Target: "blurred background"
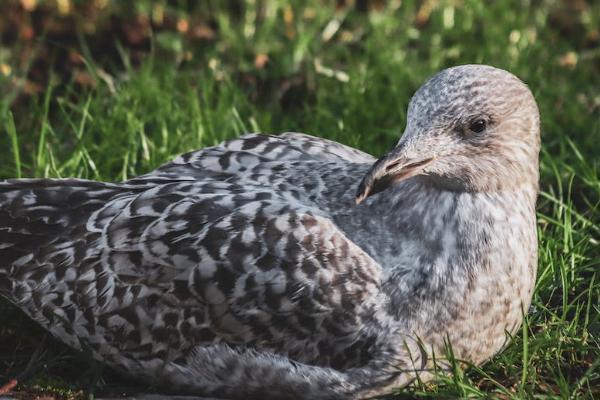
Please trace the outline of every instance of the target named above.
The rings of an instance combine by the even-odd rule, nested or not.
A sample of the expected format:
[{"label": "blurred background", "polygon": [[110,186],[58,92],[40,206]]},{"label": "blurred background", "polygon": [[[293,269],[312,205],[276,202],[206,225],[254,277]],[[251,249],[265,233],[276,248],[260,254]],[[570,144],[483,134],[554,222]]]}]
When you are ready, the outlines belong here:
[{"label": "blurred background", "polygon": [[[307,131],[327,123],[334,137],[346,137],[349,131],[361,136],[370,133],[366,145],[381,151],[389,144],[381,135],[396,136],[402,129],[406,103],[415,89],[430,75],[445,67],[463,63],[488,63],[514,72],[529,84],[542,105],[545,130],[569,128],[586,150],[597,142],[581,123],[599,108],[600,32],[600,6],[596,1],[576,0],[481,1],[475,0],[363,0],[309,1],[227,0],[215,1],[7,0],[0,2],[0,74],[1,108],[13,110],[20,131],[32,129],[32,120],[19,118],[19,113],[31,113],[30,106],[52,87],[52,98],[70,93],[78,96],[99,88],[113,94],[123,82],[136,79],[140,66],[146,74],[141,83],[153,87],[163,84],[157,76],[180,74],[188,76],[163,78],[175,85],[214,87],[232,97],[244,97],[231,102],[249,130],[277,131],[295,129]],[[235,89],[217,88],[229,85]]]},{"label": "blurred background", "polygon": [[[542,192],[539,203],[540,239],[540,275],[530,319],[526,329],[500,357],[485,368],[410,392],[407,396],[487,397],[492,392],[499,398],[523,398],[546,394],[565,398],[600,396],[599,358],[600,336],[600,290],[596,274],[600,259],[600,173],[600,2],[591,0],[376,0],[238,1],[1,0],[0,5],[0,179],[18,177],[76,177],[118,181],[149,171],[175,155],[251,131],[274,133],[295,130],[336,140],[380,156],[403,132],[409,98],[428,77],[446,67],[467,63],[485,63],[509,70],[529,84],[541,108],[543,148],[541,158]],[[0,385],[17,376],[22,398],[85,398],[88,392],[129,385],[90,360],[56,343],[12,306],[0,300]]]}]

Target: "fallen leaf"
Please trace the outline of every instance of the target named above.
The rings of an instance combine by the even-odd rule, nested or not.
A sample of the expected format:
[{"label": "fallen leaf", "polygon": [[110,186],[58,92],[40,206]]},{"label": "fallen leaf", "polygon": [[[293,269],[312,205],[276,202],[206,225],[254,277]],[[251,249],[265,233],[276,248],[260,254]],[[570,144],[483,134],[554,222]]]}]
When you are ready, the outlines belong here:
[{"label": "fallen leaf", "polygon": [[10,66],[7,64],[3,63],[1,64],[0,65],[0,73],[2,73],[2,75],[6,76],[10,75],[10,74],[12,70]]},{"label": "fallen leaf", "polygon": [[179,19],[177,23],[177,30],[181,33],[186,33],[189,29],[189,24],[187,20],[185,19]]},{"label": "fallen leaf", "polygon": [[96,85],[96,81],[94,77],[88,72],[84,70],[79,70],[79,69],[74,71],[74,73],[73,78],[75,82],[82,86],[93,87],[97,86]]},{"label": "fallen leaf", "polygon": [[207,25],[203,24],[195,25],[192,31],[192,35],[194,38],[201,39],[211,40],[215,38],[215,32],[212,28]]},{"label": "fallen leaf", "polygon": [[576,66],[578,61],[578,54],[572,51],[570,51],[560,56],[559,61],[559,65],[565,67],[572,69]]},{"label": "fallen leaf", "polygon": [[263,69],[266,64],[269,60],[269,59],[268,55],[264,54],[257,54],[254,61],[254,64],[257,69]]},{"label": "fallen leaf", "polygon": [[8,394],[9,393],[16,387],[18,383],[16,379],[11,379],[9,382],[4,385],[0,387],[0,395]]},{"label": "fallen leaf", "polygon": [[37,5],[37,1],[35,0],[21,0],[20,2],[22,6],[25,10],[30,12],[34,10],[35,9]]}]

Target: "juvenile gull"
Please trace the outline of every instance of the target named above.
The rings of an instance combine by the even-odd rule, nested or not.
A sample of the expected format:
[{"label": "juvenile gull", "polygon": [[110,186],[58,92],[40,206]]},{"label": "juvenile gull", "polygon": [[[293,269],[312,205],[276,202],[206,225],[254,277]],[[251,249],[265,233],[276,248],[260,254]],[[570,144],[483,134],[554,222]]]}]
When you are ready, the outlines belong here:
[{"label": "juvenile gull", "polygon": [[443,70],[424,84],[409,103],[407,128],[396,146],[379,160],[344,145],[296,132],[275,136],[252,134],[182,156],[152,172],[120,184],[71,179],[19,179],[0,182],[0,292],[68,346],[90,351],[97,359],[139,379],[164,383],[173,392],[241,399],[354,399],[387,393],[417,379],[430,380],[433,355],[443,367],[446,344],[451,344],[454,357],[480,365],[499,351],[518,328],[531,300],[537,261],[535,205],[538,188],[539,114],[534,98],[524,83],[506,71],[483,65],[465,65]]}]

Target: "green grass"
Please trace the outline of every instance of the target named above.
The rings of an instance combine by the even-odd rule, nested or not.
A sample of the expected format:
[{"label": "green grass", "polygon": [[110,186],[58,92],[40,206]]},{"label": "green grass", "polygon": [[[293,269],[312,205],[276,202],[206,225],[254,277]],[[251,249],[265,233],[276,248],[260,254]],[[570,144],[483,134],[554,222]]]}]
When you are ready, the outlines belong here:
[{"label": "green grass", "polygon": [[[207,2],[190,11],[184,1],[177,7],[145,1],[126,11],[112,3],[102,12],[156,17],[157,4],[172,18],[208,21],[217,26],[213,40],[191,40],[173,30],[156,30],[151,37],[151,48],[140,63],[133,59],[131,50],[115,37],[108,41],[115,56],[107,58],[95,51],[85,33],[71,46],[85,57],[84,69],[97,83],[91,88],[54,73],[39,95],[24,98],[14,80],[25,75],[28,67],[2,55],[18,51],[20,44],[0,50],[0,62],[12,66],[10,74],[0,77],[0,177],[79,177],[102,180],[122,180],[148,171],[176,155],[252,131],[272,133],[295,130],[340,141],[378,155],[391,147],[403,130],[409,96],[432,74],[445,67],[466,63],[486,63],[511,71],[529,84],[538,102],[542,118],[541,192],[538,203],[539,269],[533,303],[522,329],[503,352],[482,367],[462,370],[457,364],[454,375],[401,392],[398,397],[600,398],[600,183],[598,159],[600,152],[600,50],[599,46],[600,6],[599,2],[521,1],[411,1],[373,2],[368,13],[322,1],[294,2],[254,0],[238,13],[231,12],[224,2]],[[1,303],[0,325],[13,342],[0,344],[0,377],[14,376],[27,363],[43,332],[11,306]],[[43,349],[36,371],[24,382],[81,387],[95,375],[94,365],[51,340]],[[40,36],[37,46],[58,52],[63,45]],[[257,55],[268,55],[268,62],[262,67],[254,65]],[[105,374],[98,385],[110,385],[113,376]],[[63,371],[75,359],[79,368]]]}]

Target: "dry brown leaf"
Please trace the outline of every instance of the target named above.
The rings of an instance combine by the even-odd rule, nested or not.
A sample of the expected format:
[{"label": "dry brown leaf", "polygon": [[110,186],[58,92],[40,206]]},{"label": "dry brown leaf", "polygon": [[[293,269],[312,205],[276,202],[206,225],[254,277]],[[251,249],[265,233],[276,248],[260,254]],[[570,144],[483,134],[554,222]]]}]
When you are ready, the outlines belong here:
[{"label": "dry brown leaf", "polygon": [[183,33],[184,33],[188,32],[189,28],[189,24],[187,20],[185,19],[179,19],[177,22],[177,28],[178,32]]},{"label": "dry brown leaf", "polygon": [[4,385],[0,387],[0,395],[8,394],[9,393],[16,387],[18,383],[16,379],[11,379],[9,382]]},{"label": "dry brown leaf", "polygon": [[269,60],[269,59],[268,55],[264,54],[257,54],[254,61],[254,64],[257,69],[263,69]]},{"label": "dry brown leaf", "polygon": [[204,24],[200,24],[193,27],[192,34],[193,37],[199,39],[203,39],[210,40],[214,39],[216,35],[214,30],[207,25]]},{"label": "dry brown leaf", "polygon": [[74,71],[73,80],[77,83],[82,86],[89,87],[95,87],[96,85],[96,80],[88,71],[78,69]]}]

